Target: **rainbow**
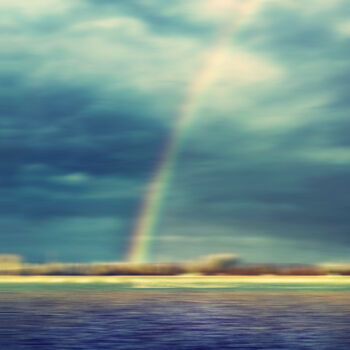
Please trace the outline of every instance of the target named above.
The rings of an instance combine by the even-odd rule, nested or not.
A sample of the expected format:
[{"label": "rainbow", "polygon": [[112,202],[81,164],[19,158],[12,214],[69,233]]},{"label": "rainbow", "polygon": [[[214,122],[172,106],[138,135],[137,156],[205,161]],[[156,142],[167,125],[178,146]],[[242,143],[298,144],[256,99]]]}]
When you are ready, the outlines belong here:
[{"label": "rainbow", "polygon": [[127,260],[136,263],[141,263],[147,261],[150,246],[164,196],[172,174],[176,160],[177,155],[184,132],[196,117],[200,108],[205,93],[215,80],[225,57],[225,49],[228,45],[233,34],[244,22],[248,15],[254,11],[258,4],[259,0],[231,0],[230,4],[235,7],[235,19],[231,18],[223,27],[218,36],[214,46],[208,52],[205,58],[204,63],[200,70],[196,73],[187,93],[185,100],[179,111],[174,127],[152,176],[143,199],[140,212],[137,218],[136,224],[132,233],[132,237],[130,247],[127,253]]}]

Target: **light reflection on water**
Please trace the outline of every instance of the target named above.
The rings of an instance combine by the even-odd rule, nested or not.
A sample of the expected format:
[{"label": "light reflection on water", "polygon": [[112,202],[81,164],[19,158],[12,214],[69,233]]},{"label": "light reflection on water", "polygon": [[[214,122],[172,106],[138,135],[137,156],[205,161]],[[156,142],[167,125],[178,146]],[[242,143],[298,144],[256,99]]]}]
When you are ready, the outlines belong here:
[{"label": "light reflection on water", "polygon": [[0,324],[1,328],[0,349],[153,349],[281,349],[313,349],[346,350],[350,349],[350,293],[342,292],[257,292],[152,290],[109,290],[101,286],[93,289],[83,288],[48,289],[42,286],[35,289],[20,288],[0,292]]}]

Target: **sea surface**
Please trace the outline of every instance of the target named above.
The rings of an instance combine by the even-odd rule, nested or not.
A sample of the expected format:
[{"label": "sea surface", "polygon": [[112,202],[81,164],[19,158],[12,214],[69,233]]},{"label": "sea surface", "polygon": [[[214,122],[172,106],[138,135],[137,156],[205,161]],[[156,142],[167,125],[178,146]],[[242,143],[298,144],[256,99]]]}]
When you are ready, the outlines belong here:
[{"label": "sea surface", "polygon": [[162,284],[160,279],[133,280],[123,283],[84,282],[80,283],[57,280],[53,283],[38,281],[22,283],[5,281],[0,282],[0,350],[25,349],[126,349],[130,350],[145,349],[153,350],[210,349],[284,349],[350,350],[350,282],[335,283],[298,281],[252,282],[226,282],[222,285],[216,280],[214,284],[207,283],[202,279],[199,286],[182,282],[171,284],[171,278]]}]

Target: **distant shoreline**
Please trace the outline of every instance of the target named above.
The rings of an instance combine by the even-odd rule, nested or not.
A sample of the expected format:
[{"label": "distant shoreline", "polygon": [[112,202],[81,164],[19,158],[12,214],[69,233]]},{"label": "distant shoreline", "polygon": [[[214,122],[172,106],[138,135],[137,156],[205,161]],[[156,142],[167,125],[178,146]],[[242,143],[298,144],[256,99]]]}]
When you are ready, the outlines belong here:
[{"label": "distant shoreline", "polygon": [[232,283],[260,283],[264,284],[277,283],[311,283],[350,284],[350,276],[331,275],[311,276],[291,276],[265,275],[253,276],[249,275],[243,276],[215,276],[193,275],[159,276],[144,275],[132,276],[38,276],[18,276],[0,275],[0,284],[17,283],[78,283],[100,283],[113,284],[130,283],[134,284],[145,283],[151,285],[154,283],[156,285],[160,284],[174,286],[184,286],[195,283],[206,283],[210,288],[210,284],[222,284],[226,285]]}]

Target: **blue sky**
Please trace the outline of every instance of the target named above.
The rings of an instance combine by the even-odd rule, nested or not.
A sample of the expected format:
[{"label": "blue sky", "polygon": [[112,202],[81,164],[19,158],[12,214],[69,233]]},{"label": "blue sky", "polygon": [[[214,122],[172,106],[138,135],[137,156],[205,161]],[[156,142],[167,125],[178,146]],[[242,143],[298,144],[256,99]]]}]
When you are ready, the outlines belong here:
[{"label": "blue sky", "polygon": [[[0,128],[1,160],[0,251],[22,254],[27,261],[98,261],[123,260],[146,188],[169,136],[189,87],[226,23],[239,18],[238,0],[183,0],[171,2],[156,0],[91,0],[87,1],[49,0],[6,0],[1,3]],[[348,261],[349,229],[350,224],[348,191],[350,168],[350,97],[350,8],[345,0],[290,1],[263,0],[254,2],[251,10],[224,47],[222,64],[204,95],[195,117],[185,134],[177,156],[175,171],[164,200],[150,255],[154,261],[177,261],[220,252],[238,253],[247,262],[299,262]]]}]

